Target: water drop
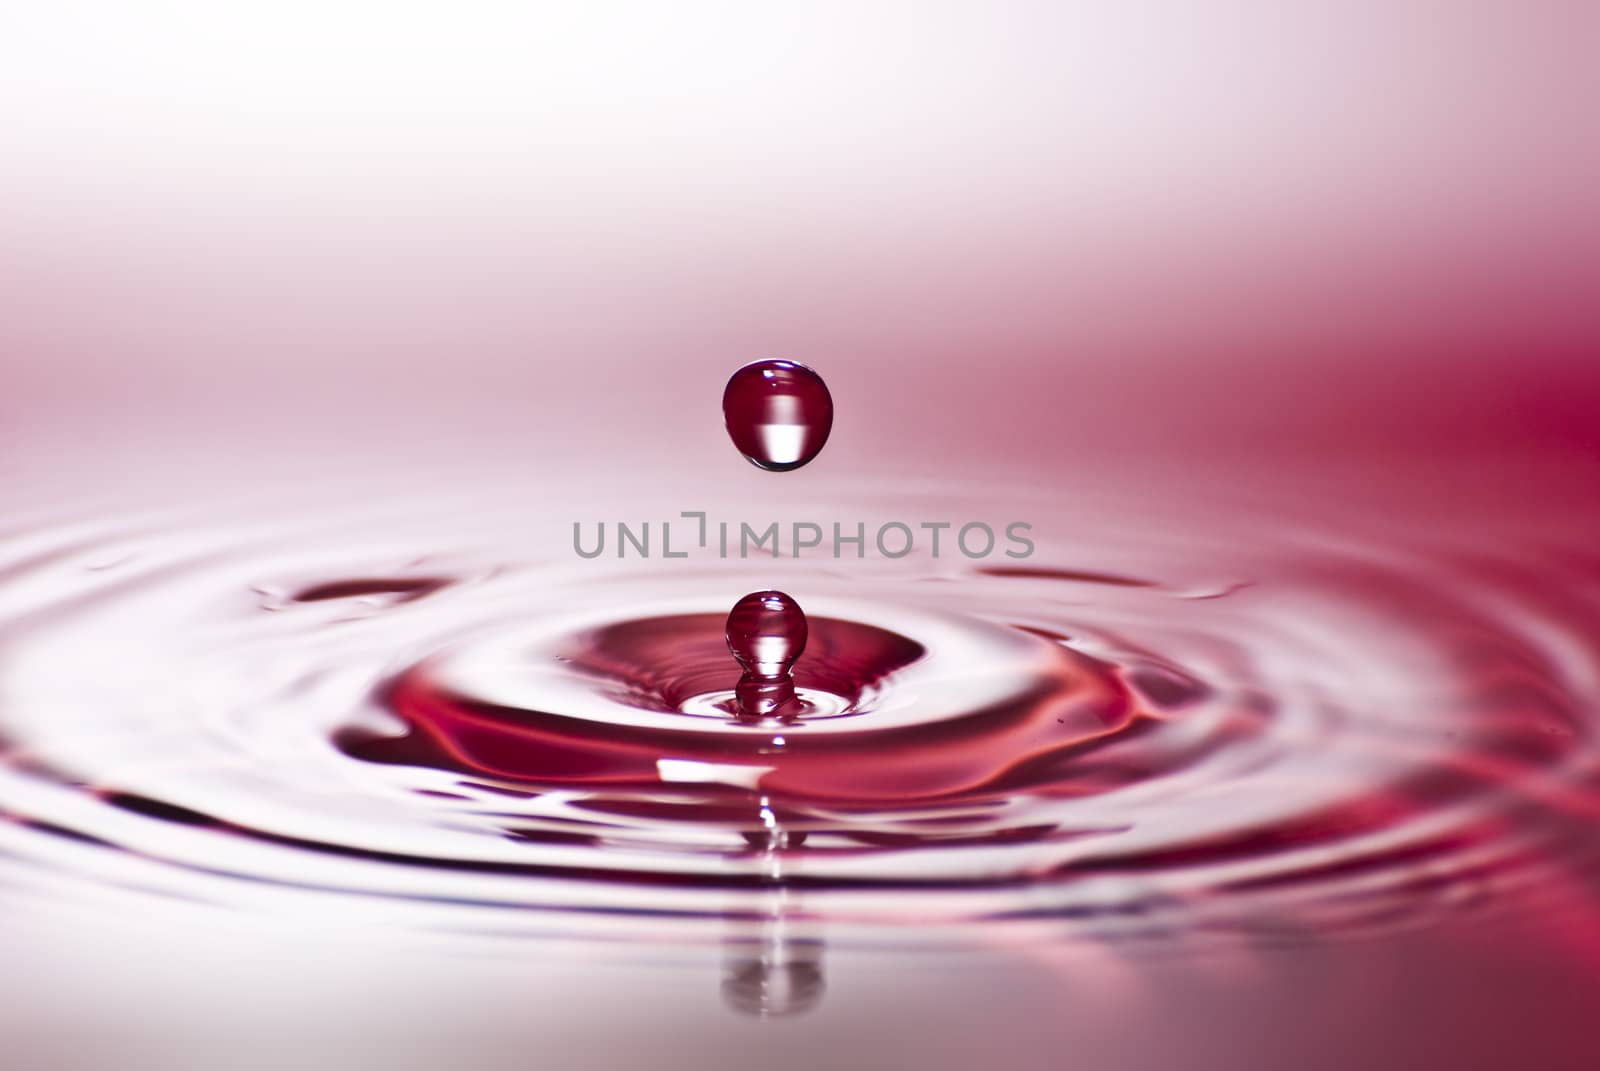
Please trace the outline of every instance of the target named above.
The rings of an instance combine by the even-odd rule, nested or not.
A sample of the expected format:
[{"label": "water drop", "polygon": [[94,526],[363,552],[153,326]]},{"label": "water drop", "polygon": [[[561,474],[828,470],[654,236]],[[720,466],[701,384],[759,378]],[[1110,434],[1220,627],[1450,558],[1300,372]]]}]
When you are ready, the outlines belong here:
[{"label": "water drop", "polygon": [[773,589],[747,594],[737,602],[727,617],[725,636],[729,650],[745,671],[736,688],[736,697],[741,714],[753,717],[777,716],[797,709],[799,704],[790,672],[794,663],[804,651],[808,633],[807,621],[798,603],[787,594]]},{"label": "water drop", "polygon": [[736,448],[754,465],[772,471],[787,471],[805,465],[821,451],[830,434],[833,417],[833,405],[830,393],[820,376],[807,366],[789,360],[762,360],[741,367],[728,381],[722,401],[727,430]]}]

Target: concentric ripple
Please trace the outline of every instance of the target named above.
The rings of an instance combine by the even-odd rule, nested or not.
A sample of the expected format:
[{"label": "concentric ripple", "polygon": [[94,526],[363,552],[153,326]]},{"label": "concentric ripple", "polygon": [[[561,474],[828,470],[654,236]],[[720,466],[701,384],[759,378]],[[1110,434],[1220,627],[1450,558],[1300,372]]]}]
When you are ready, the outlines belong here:
[{"label": "concentric ripple", "polygon": [[1599,601],[1583,550],[1552,547],[1534,564],[1465,551],[1294,535],[1239,558],[1225,537],[1203,547],[1130,528],[1117,544],[1056,548],[1021,568],[963,561],[783,563],[781,580],[808,608],[812,637],[795,674],[808,716],[753,724],[727,716],[721,702],[739,675],[721,635],[728,605],[774,578],[753,562],[559,563],[522,552],[516,523],[482,518],[455,535],[358,514],[339,523],[241,522],[227,529],[52,524],[12,534],[0,547],[0,794],[9,880],[51,889],[81,881],[265,910],[301,897],[382,908],[397,932],[453,929],[514,936],[583,924],[610,935],[768,917],[778,887],[789,912],[838,924],[913,929],[1029,922],[1072,933],[1289,930],[1311,918],[1357,923],[1528,882],[1585,849],[1556,816],[1593,817]]}]

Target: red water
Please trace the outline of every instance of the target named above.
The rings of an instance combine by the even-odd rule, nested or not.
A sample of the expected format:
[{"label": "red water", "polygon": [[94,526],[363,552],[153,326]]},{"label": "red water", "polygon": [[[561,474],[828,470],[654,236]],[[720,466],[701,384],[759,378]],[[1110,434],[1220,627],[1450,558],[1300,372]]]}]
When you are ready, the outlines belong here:
[{"label": "red water", "polygon": [[825,446],[834,420],[833,400],[823,379],[808,366],[786,360],[765,360],[748,363],[733,374],[724,389],[722,404],[726,429],[736,448],[757,467],[773,471],[790,471],[809,463]]},{"label": "red water", "polygon": [[[669,17],[592,28],[590,59],[567,26],[479,33],[452,17],[396,47],[411,15],[175,27],[165,13],[29,14],[0,37],[0,81],[31,104],[0,124],[0,290],[0,931],[8,952],[0,1025],[17,1066],[652,1067],[1587,1068],[1600,1006],[1600,333],[1588,12],[1557,2],[1444,11],[1406,3],[1230,13],[935,12]],[[930,523],[1032,524],[1030,559],[864,555],[580,559],[571,526],[679,520],[684,510],[751,525]],[[779,589],[805,607],[811,629],[792,676],[802,716],[739,720],[725,615],[746,592]],[[768,352],[823,368],[837,421],[718,417],[729,368]],[[737,436],[800,427],[800,468]],[[465,67],[418,77],[455,43]]]},{"label": "red water", "polygon": [[[1086,425],[1011,438],[1043,381],[1017,383],[968,455],[939,457],[936,414],[961,392],[959,371],[929,372],[904,457],[879,451],[883,426],[840,425],[829,452],[802,472],[773,475],[730,463],[713,415],[682,431],[671,463],[527,468],[548,444],[498,429],[432,440],[442,467],[421,477],[399,436],[375,457],[326,455],[259,427],[228,437],[154,420],[131,452],[103,453],[64,433],[8,457],[20,506],[2,556],[8,878],[24,905],[79,898],[110,919],[155,901],[216,904],[253,927],[337,926],[361,963],[405,943],[413,966],[385,969],[448,1007],[454,1045],[472,1052],[461,1018],[497,1005],[495,970],[441,966],[423,947],[442,939],[517,962],[575,1053],[621,1023],[715,1063],[735,1060],[734,1012],[793,1017],[809,1032],[750,1041],[786,1060],[911,1051],[931,1067],[951,1064],[969,1027],[935,1028],[948,1053],[903,1040],[914,1016],[972,1021],[1028,1040],[1019,1064],[1038,1067],[1087,1036],[1120,1067],[1176,1058],[1176,1037],[1197,1032],[1205,1062],[1271,1061],[1338,1024],[1338,1059],[1415,1067],[1419,1031],[1459,1066],[1499,1066],[1487,1053],[1515,1040],[1548,1067],[1582,1067],[1594,957],[1597,647],[1596,456],[1582,426],[1556,418],[1591,390],[1580,365],[1545,364],[1549,384],[1479,369],[1424,405],[1393,392],[1413,375],[1400,348],[1383,391],[1363,377],[1309,408],[1294,448],[1250,458],[1182,426],[1194,396],[1142,411],[1159,449]],[[588,561],[571,554],[571,521],[674,518],[684,508],[738,520],[1031,521],[1040,551],[1026,563],[867,556],[723,560],[710,545],[681,560]],[[746,592],[779,585],[807,609],[810,633],[792,676],[807,716],[752,722],[735,718],[726,611]],[[610,948],[592,983],[634,993],[625,1012],[527,966],[553,941],[580,962]],[[258,968],[230,989],[224,1020],[260,1023],[246,1006],[301,983]],[[210,962],[193,913],[163,911],[148,937]],[[194,985],[121,968],[155,1017]],[[44,926],[50,962],[99,965],[68,931]],[[180,442],[278,443],[276,457],[204,456]],[[667,988],[682,1024],[637,1018]],[[880,390],[885,380],[863,365],[850,389]],[[603,1043],[604,1060],[641,1058],[628,1045]],[[1099,1020],[1166,1025],[1118,1035]],[[1387,1003],[1369,997],[1375,973],[1394,988]],[[974,1005],[975,985],[1010,994]],[[629,406],[612,383],[603,412]]]},{"label": "red water", "polygon": [[783,592],[763,591],[744,596],[730,610],[724,632],[728,650],[744,670],[736,688],[736,713],[747,718],[800,716],[800,703],[795,694],[792,673],[793,664],[804,652],[808,636],[807,620],[799,604]]}]

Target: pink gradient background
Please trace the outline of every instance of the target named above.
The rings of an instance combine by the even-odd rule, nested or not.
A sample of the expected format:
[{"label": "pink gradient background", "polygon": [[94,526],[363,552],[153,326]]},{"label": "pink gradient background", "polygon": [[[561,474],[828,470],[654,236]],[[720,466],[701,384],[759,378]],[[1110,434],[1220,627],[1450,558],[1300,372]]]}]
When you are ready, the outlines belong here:
[{"label": "pink gradient background", "polygon": [[[1523,511],[1600,531],[1600,66],[1600,8],[1573,0],[1351,3],[823,3],[811,4],[75,3],[0,5],[0,499],[17,512],[115,497],[138,503],[285,480],[359,489],[375,474],[478,479],[533,496],[582,470],[626,495],[666,470],[692,495],[732,480],[716,402],[729,370],[753,356],[793,356],[824,372],[841,412],[826,461],[859,483],[986,476],[1071,489],[1100,482],[1269,509],[1284,487],[1327,489],[1285,510],[1393,509],[1424,525]],[[31,906],[0,925],[29,982],[0,983],[0,1024],[32,1066],[285,1066],[440,1066],[739,1066],[896,1065],[1299,1067],[1588,1067],[1599,1000],[1592,902],[1572,911],[1574,938],[1416,936],[1311,953],[1291,948],[1216,971],[1189,963],[1118,964],[839,953],[825,1010],[795,1024],[750,1024],[723,1016],[699,962],[409,962],[314,936],[200,924],[169,908],[124,921]],[[806,471],[793,485],[825,494],[827,475]],[[1012,1064],[993,1055],[991,1037],[1018,1041]]]}]

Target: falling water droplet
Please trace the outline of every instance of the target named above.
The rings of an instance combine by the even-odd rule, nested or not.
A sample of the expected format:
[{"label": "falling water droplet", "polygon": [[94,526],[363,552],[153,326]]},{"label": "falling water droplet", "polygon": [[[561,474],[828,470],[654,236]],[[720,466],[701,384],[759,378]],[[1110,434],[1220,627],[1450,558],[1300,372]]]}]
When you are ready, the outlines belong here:
[{"label": "falling water droplet", "polygon": [[833,417],[833,401],[822,378],[807,366],[788,360],[761,360],[742,367],[728,381],[722,401],[727,430],[736,448],[756,466],[773,471],[788,471],[805,465],[821,451],[830,434]]},{"label": "falling water droplet", "polygon": [[787,594],[774,590],[765,590],[746,595],[735,604],[727,619],[725,635],[729,650],[745,671],[736,688],[736,697],[741,715],[753,717],[775,716],[794,711],[799,703],[789,671],[806,646],[808,630],[806,618],[798,603]]}]

